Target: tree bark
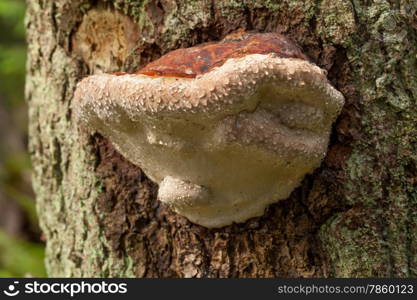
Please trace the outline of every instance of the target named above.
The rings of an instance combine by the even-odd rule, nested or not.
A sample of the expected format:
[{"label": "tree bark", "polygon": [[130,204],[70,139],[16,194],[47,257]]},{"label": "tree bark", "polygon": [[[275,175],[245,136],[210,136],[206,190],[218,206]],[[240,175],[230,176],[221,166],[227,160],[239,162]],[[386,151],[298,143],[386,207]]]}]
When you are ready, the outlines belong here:
[{"label": "tree bark", "polygon": [[[158,277],[301,277],[417,276],[417,134],[416,123],[417,73],[417,2],[405,0],[360,1],[356,0],[255,0],[251,1],[131,0],[100,1],[86,0],[32,0],[28,2],[26,23],[29,43],[26,93],[29,106],[30,153],[33,161],[33,180],[40,222],[47,241],[46,265],[50,276],[110,277],[117,276]],[[262,217],[219,229],[208,229],[191,223],[156,200],[156,187],[139,168],[131,164],[115,151],[110,142],[97,134],[91,136],[73,124],[70,106],[77,82],[85,76],[98,72],[133,71],[171,50],[220,39],[238,29],[283,33],[295,40],[317,65],[327,70],[329,80],[347,98],[343,112],[334,126],[328,153],[320,168],[308,176],[289,198],[270,206]]]}]

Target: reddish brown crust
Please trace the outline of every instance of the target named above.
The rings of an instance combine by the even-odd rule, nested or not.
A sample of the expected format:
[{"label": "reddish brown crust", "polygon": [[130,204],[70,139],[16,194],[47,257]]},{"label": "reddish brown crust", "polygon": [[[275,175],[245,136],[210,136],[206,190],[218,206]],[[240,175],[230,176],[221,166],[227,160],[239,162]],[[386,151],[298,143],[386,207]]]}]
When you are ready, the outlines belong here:
[{"label": "reddish brown crust", "polygon": [[114,74],[112,75],[119,76],[127,74],[124,72],[116,72],[111,74]]},{"label": "reddish brown crust", "polygon": [[265,54],[274,53],[278,56],[284,58],[294,58],[307,59],[295,43],[288,38],[282,35],[274,33],[252,33],[238,32],[225,37],[222,41],[202,44],[194,47],[178,49],[168,53],[157,60],[150,63],[136,73],[152,76],[169,76],[193,78],[200,74],[206,73],[215,67],[221,66],[228,58],[237,58],[252,54]]}]

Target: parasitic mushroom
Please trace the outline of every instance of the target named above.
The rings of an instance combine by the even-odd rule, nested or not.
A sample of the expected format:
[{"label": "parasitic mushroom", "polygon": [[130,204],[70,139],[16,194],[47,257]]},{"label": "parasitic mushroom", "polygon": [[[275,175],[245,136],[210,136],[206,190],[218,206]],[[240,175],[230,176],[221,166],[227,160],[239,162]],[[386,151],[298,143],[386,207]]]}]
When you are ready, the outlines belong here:
[{"label": "parasitic mushroom", "polygon": [[344,101],[343,95],[329,84],[325,71],[310,62],[294,43],[284,36],[271,33],[258,34],[241,32],[227,37],[223,41],[173,51],[150,63],[141,70],[133,74],[103,74],[90,76],[82,80],[77,86],[73,107],[77,120],[91,130],[99,132],[110,140],[119,152],[133,163],[141,167],[150,178],[159,184],[158,198],[191,221],[207,227],[220,227],[261,215],[269,204],[288,197],[293,189],[299,185],[305,174],[309,173],[319,166],[326,153],[331,126],[342,108]]}]

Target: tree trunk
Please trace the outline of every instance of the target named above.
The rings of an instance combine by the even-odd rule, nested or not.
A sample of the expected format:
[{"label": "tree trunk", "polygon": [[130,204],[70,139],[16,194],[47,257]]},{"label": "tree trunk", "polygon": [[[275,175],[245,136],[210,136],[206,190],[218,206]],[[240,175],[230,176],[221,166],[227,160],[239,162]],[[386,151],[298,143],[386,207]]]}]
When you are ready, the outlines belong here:
[{"label": "tree trunk", "polygon": [[[416,106],[417,90],[417,2],[405,0],[360,1],[356,0],[209,1],[205,0],[123,0],[107,1],[85,0],[27,0],[28,57],[26,94],[29,104],[30,151],[33,163],[33,182],[40,221],[47,243],[46,265],[50,276],[210,277],[300,277],[417,276],[417,151]],[[208,229],[191,223],[156,200],[156,186],[143,172],[116,152],[109,141],[97,134],[90,136],[74,124],[70,107],[76,84],[83,77],[98,72],[133,71],[171,50],[220,39],[238,29],[283,33],[297,42],[316,64],[327,70],[329,80],[346,98],[344,109],[334,126],[328,153],[320,168],[308,176],[289,198],[270,206],[262,217],[219,229]]]}]

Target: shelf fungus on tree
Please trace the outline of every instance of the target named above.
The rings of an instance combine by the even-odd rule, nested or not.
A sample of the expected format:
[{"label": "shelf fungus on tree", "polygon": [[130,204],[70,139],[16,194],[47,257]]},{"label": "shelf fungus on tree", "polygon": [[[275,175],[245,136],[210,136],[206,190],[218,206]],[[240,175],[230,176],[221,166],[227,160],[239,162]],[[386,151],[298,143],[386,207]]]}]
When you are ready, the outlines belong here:
[{"label": "shelf fungus on tree", "polygon": [[158,199],[167,204],[176,212],[186,217],[192,222],[208,227],[220,227],[261,215],[269,204],[288,197],[295,187],[299,185],[305,174],[312,172],[320,163],[326,153],[332,123],[340,112],[344,102],[343,95],[330,85],[326,77],[326,72],[310,62],[294,43],[284,36],[271,33],[258,34],[241,32],[227,37],[221,41],[173,51],[152,62],[134,74],[104,74],[89,76],[78,84],[73,105],[76,118],[91,130],[99,132],[110,140],[119,152],[130,161],[143,169],[150,178],[159,184]]}]

